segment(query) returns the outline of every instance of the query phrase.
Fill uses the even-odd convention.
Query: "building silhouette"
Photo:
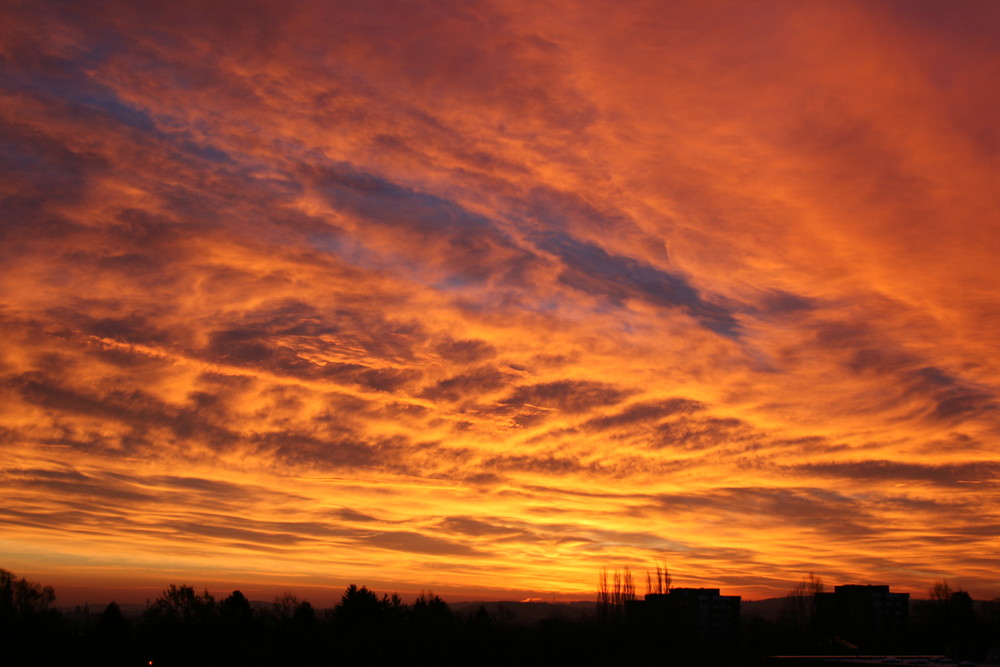
[[[826,635],[850,643],[861,653],[883,652],[898,647],[905,641],[908,626],[909,610],[909,593],[891,593],[888,585],[844,585],[835,587],[834,592],[816,593],[816,621],[819,630]]]
[[[665,593],[647,594],[641,604],[644,616],[650,625],[665,630],[680,643],[695,643],[722,648],[736,645],[738,641],[741,597],[737,596],[722,596],[719,589],[691,588],[674,588]]]

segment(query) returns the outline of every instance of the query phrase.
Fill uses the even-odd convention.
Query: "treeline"
[[[288,592],[266,606],[255,606],[238,590],[220,599],[185,585],[170,585],[138,617],[129,617],[113,602],[97,613],[62,614],[51,606],[56,597],[52,589],[25,581],[1,570],[17,593],[0,598],[0,639],[7,655],[26,656],[20,661],[0,664],[61,665],[234,666],[398,664],[472,665],[647,664],[626,640],[622,626],[603,626],[595,620],[570,620],[557,617],[522,626],[505,613],[490,614],[483,606],[458,614],[437,595],[427,592],[408,605],[397,595],[378,595],[364,586],[349,585],[334,608],[322,610]]]
[[[963,660],[981,660],[985,657],[992,657],[992,662],[1000,662],[1000,598],[977,604],[965,590],[954,590],[945,582],[940,582],[930,589],[928,599],[915,601],[911,607],[910,634],[910,644],[920,650],[943,646],[952,657]],[[983,647],[993,647],[994,656],[983,656]]]
[[[0,644],[9,656],[11,646],[23,646],[30,649],[49,643],[55,638],[66,635],[62,616],[51,607],[55,599],[55,593],[51,586],[45,586],[25,580],[6,570],[0,569]],[[4,660],[0,659],[0,664],[6,664]]]
[[[116,625],[120,639],[110,646],[121,646],[128,637],[136,655],[147,656],[157,665],[285,665],[356,664],[363,661],[379,664],[402,657],[406,650],[439,650],[440,639],[451,631],[456,622],[447,604],[436,595],[423,593],[411,604],[405,604],[398,595],[378,596],[366,587],[350,585],[332,610],[321,611],[290,593],[279,595],[270,606],[255,609],[238,589],[218,602],[206,591],[198,595],[190,586],[169,586],[143,614],[140,622],[127,633],[126,620],[118,612],[107,625]]]

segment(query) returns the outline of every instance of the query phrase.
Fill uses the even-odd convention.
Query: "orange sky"
[[[1000,4],[991,1],[763,2],[164,2],[12,2],[0,9],[0,198],[0,567],[56,587],[62,603],[113,597],[136,602],[175,582],[266,595],[286,589],[326,605],[351,581],[383,591],[432,589],[446,598],[592,599],[601,566],[643,570],[665,561],[678,585],[716,587],[754,599],[780,595],[812,570],[831,583],[885,583],[920,596],[941,577],[981,598],[1000,596],[1000,401],[1000,133]]]

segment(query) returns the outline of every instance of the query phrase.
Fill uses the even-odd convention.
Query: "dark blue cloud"
[[[599,246],[579,240],[566,234],[553,232],[542,235],[537,241],[538,247],[557,256],[564,264],[559,279],[562,283],[578,290],[605,298],[615,305],[621,305],[626,299],[641,299],[662,307],[682,309],[711,331],[730,337],[738,337],[739,325],[733,314],[722,306],[708,302],[682,275],[664,271],[648,264],[628,257],[610,254]]]
[[[329,167],[315,167],[303,175],[317,185],[337,209],[349,211],[367,222],[392,228],[408,236],[410,258],[400,258],[399,262],[410,262],[413,269],[419,269],[429,253],[433,253],[433,259],[442,263],[451,274],[448,279],[453,286],[480,282],[490,279],[500,279],[514,286],[525,284],[523,272],[537,258],[521,247],[506,233],[496,228],[490,219],[467,210],[460,205],[437,196],[416,191],[371,174],[362,172],[347,164],[340,163]]]
[[[955,423],[986,412],[996,412],[999,407],[993,394],[981,390],[937,367],[928,366],[903,374],[915,391],[932,395],[932,406],[930,415],[933,420],[951,423]]]

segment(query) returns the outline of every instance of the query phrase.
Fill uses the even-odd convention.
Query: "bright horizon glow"
[[[1000,7],[991,2],[717,2],[249,3],[238,12],[173,1],[94,6],[13,2],[0,9],[0,55],[5,69],[0,110],[0,567],[56,588],[60,605],[109,589],[119,602],[139,602],[175,582],[213,591],[290,591],[326,606],[351,582],[380,592],[432,590],[446,599],[593,599],[600,567],[633,569],[641,590],[645,570],[665,562],[677,586],[710,587],[755,600],[783,595],[810,571],[830,585],[877,582],[921,598],[941,578],[981,599],[1000,596],[1000,419],[1000,156]]]

